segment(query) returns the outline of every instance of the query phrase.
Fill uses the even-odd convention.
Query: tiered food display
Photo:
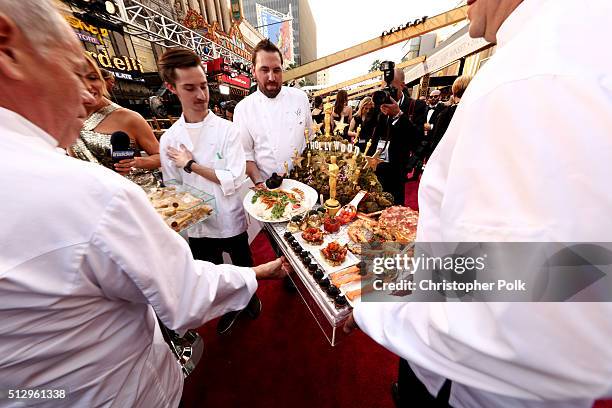
[[[378,157],[378,152],[371,157],[365,156],[371,145],[371,140],[363,153],[359,147],[337,135],[331,134],[331,107],[326,104],[325,115],[325,134],[319,134],[319,126],[315,124],[312,129],[315,135],[314,139],[310,140],[309,136],[310,132],[306,128],[305,135],[307,143],[306,148],[301,156],[296,150],[293,159],[293,168],[289,177],[312,187],[320,194],[326,197],[330,196],[330,170],[332,176],[336,176],[337,187],[336,198],[341,205],[345,205],[351,201],[360,190],[369,193],[361,202],[358,209],[363,212],[368,213],[379,211],[393,204],[393,198],[391,194],[384,192],[375,172],[378,165],[381,161]],[[333,174],[335,168],[329,164],[337,164],[337,174]],[[337,122],[336,131],[341,124]]]
[[[213,211],[213,207],[206,202],[202,197],[197,197],[193,194],[187,191],[178,191],[174,185],[169,187],[155,188],[150,190],[148,194],[148,198],[155,209],[169,226],[177,232],[184,230],[209,217]]]
[[[266,189],[256,189],[250,192],[245,199],[245,209],[256,218],[264,221],[267,228],[291,262],[305,287],[316,298],[321,310],[327,310],[340,320],[365,291],[371,290],[375,276],[360,259],[364,245],[381,242],[411,243],[415,240],[418,212],[406,207],[392,205],[393,197],[384,191],[374,172],[380,161],[378,153],[371,157],[366,156],[353,144],[339,136],[330,134],[330,111],[329,104],[326,108],[325,134],[319,134],[311,141],[306,131],[307,146],[302,155],[295,151],[292,170],[283,181],[277,174],[266,181]],[[303,200],[304,194],[299,194],[298,190],[302,192],[311,190],[319,197],[322,205],[314,206],[314,202]]]

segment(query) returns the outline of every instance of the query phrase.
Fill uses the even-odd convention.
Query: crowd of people
[[[167,49],[158,61],[160,77],[180,102],[183,114],[158,141],[143,117],[110,101],[111,80],[85,54],[67,23],[55,9],[52,0],[2,0],[0,9],[0,148],[4,154],[0,176],[4,199],[0,201],[0,214],[4,214],[0,238],[0,406],[20,406],[2,394],[5,389],[66,389],[71,395],[53,406],[177,407],[180,402],[184,376],[160,333],[160,323],[180,333],[220,316],[217,332],[227,334],[241,315],[257,318],[263,306],[256,294],[259,279],[285,279],[292,269],[284,257],[254,267],[240,191],[251,186],[260,189],[273,173],[284,173],[292,155],[305,149],[304,131],[323,120],[323,99],[315,98],[312,105],[304,91],[283,85],[283,55],[270,40],[263,40],[253,49],[252,64],[258,90],[242,100],[211,107],[207,77],[197,53],[183,48]],[[373,97],[363,97],[354,115],[345,90],[337,92],[332,120],[347,125],[339,134],[364,146],[371,139],[370,157],[382,146],[387,160],[376,169],[382,185],[403,206],[407,177],[420,177],[418,242],[575,241],[585,242],[608,241],[610,197],[606,187],[612,161],[610,142],[612,99],[612,59],[591,63],[570,58],[577,40],[566,28],[578,24],[584,34],[594,37],[609,33],[610,4],[605,0],[592,0],[587,7],[571,0],[479,0],[470,2],[470,35],[497,43],[498,51],[476,78],[461,76],[454,82],[449,100],[442,102],[440,90],[432,89],[425,101],[407,92],[403,70],[395,69],[388,99],[378,105]],[[345,326],[346,332],[357,328],[400,357],[399,382],[393,389],[399,406],[462,407],[588,408],[596,398],[612,397],[612,351],[608,345],[612,331],[610,303],[361,303],[356,305]],[[159,168],[164,179],[194,186],[216,197],[217,211],[213,217],[189,230],[187,241],[167,227],[152,207],[143,189],[156,183]],[[115,162],[109,156],[112,134],[120,131],[128,135],[135,157]],[[555,91],[555,100],[572,101],[571,116],[561,104],[541,104],[541,93]],[[223,252],[229,254],[232,264],[223,264]],[[514,103],[521,94],[524,104]]]

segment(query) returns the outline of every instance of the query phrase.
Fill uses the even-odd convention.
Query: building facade
[[[293,65],[298,66],[317,59],[317,45],[316,26],[308,0],[242,0],[244,17],[267,38],[279,45],[287,65]],[[313,84],[317,82],[316,73],[306,78]],[[286,43],[290,41],[290,47]]]
[[[121,105],[147,116],[151,115],[148,104],[150,97],[163,90],[162,84],[157,71],[157,61],[168,47],[189,46],[170,41],[165,41],[162,35],[153,36],[128,24],[117,15],[108,15],[88,9],[90,3],[82,0],[54,0],[82,44],[85,52],[101,67],[111,72],[117,78],[112,94],[112,99]],[[200,0],[185,2],[180,0],[173,3],[166,0],[120,0],[125,6],[136,7],[145,7],[149,9],[145,14],[156,21],[163,16],[168,24],[180,25],[194,31],[208,42],[208,46],[198,50],[204,61],[224,59],[223,72],[208,72],[211,76],[211,99],[238,99],[248,93],[250,80],[244,80],[241,75],[248,74],[252,48],[262,37],[246,20],[242,19],[242,8],[239,0],[206,0],[201,2],[205,7],[200,9]],[[211,11],[213,6],[221,11],[215,15],[215,20],[207,21],[200,12],[208,12],[207,5]],[[222,55],[204,55],[211,45],[224,50]],[[222,89],[229,89],[228,93],[221,96],[218,85],[227,85]],[[152,25],[152,19],[147,24]]]

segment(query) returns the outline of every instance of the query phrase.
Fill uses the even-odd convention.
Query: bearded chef
[[[576,59],[574,50],[579,48],[584,56],[602,55],[598,42],[583,42],[582,38],[611,38],[612,3],[608,0],[594,0],[586,3],[569,0],[470,0],[469,5],[470,35],[498,43],[496,53],[472,81],[449,127],[427,165],[419,190],[420,218],[416,240],[424,242],[499,242],[503,241],[584,242],[610,242],[612,237],[612,195],[609,180],[612,169],[612,57]],[[400,375],[399,396],[401,406],[506,407],[555,407],[590,408],[596,398],[612,397],[612,303],[373,303],[363,302],[354,309],[354,321],[369,336],[409,362]],[[540,103],[542,94],[565,104]]]
[[[309,100],[305,92],[295,88],[283,86],[282,72],[283,58],[279,49],[266,38],[258,43],[253,52],[253,74],[257,80],[258,90],[238,103],[234,113],[234,123],[239,126],[246,159],[246,172],[256,186],[262,184],[274,173],[284,173],[284,163],[288,162],[290,171],[292,167],[291,158],[296,148],[301,153],[306,145],[304,133],[305,129],[310,129],[312,122]]]

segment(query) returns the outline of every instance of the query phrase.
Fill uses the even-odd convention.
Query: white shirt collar
[[[213,111],[209,109],[208,113],[204,119],[203,121],[196,123],[188,123],[185,121],[184,114],[181,114],[180,121],[183,125],[195,125],[200,124],[204,126],[210,126],[214,121],[213,117],[217,117],[216,116]]]
[[[53,149],[58,147],[58,141],[53,137],[36,125],[16,112],[0,107],[0,126],[8,129],[27,137],[37,138],[45,143],[41,144]]]

